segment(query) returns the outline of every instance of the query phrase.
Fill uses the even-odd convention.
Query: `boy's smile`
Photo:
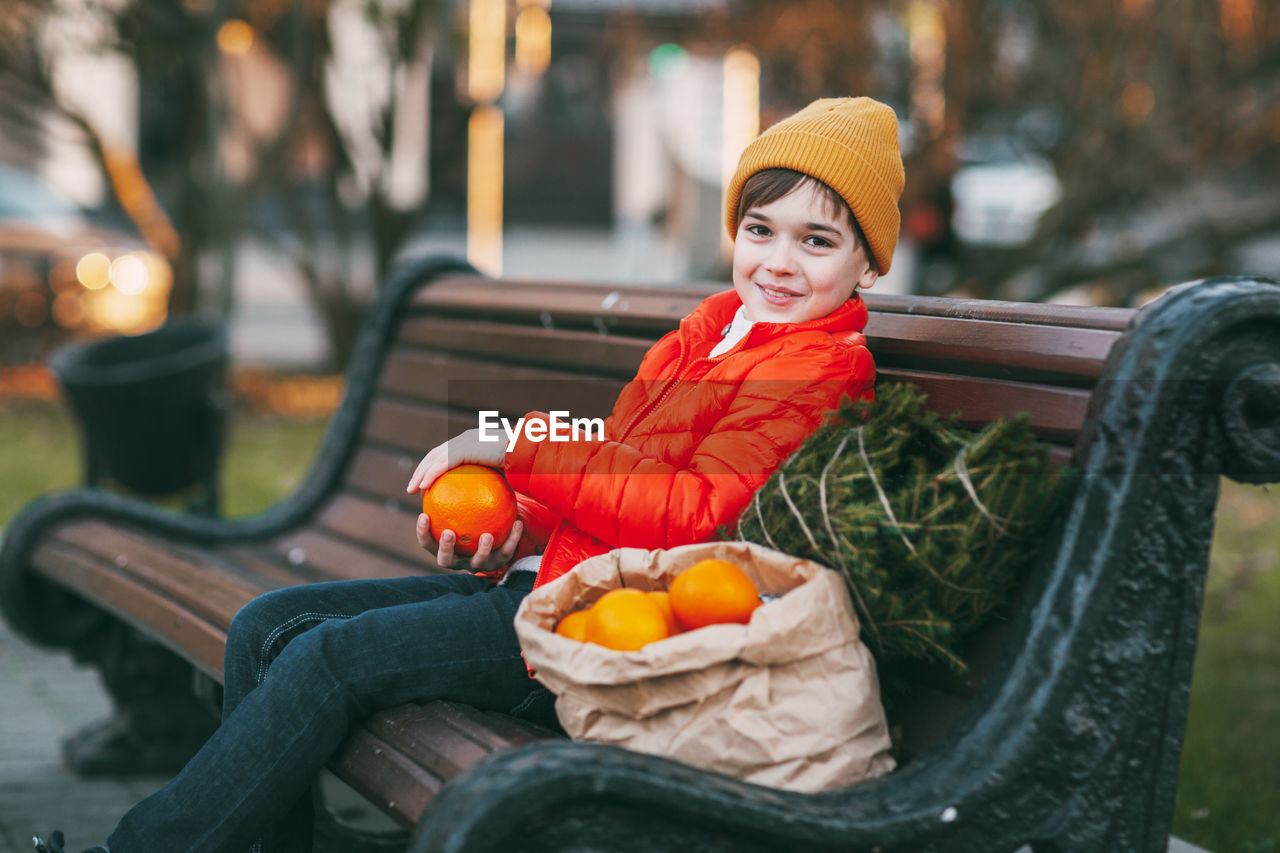
[[[748,319],[756,322],[797,323],[820,318],[839,308],[853,293],[855,286],[870,287],[879,275],[872,269],[843,211],[835,211],[810,180],[805,181],[784,197],[744,211],[733,248],[733,286],[742,300]]]

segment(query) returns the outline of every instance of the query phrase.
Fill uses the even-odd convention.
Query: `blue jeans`
[[[227,634],[222,725],[172,782],[128,811],[107,841],[113,853],[256,851],[279,853],[309,850],[312,820],[310,785],[356,724],[377,711],[405,703],[449,699],[555,726],[554,697],[529,676],[513,628],[515,610],[533,583],[531,573],[505,588],[471,575],[461,574],[311,584],[275,590],[250,602],[237,613]]]

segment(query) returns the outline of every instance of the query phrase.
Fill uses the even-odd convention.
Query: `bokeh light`
[[[1125,86],[1122,93],[1122,110],[1127,121],[1131,124],[1136,125],[1145,121],[1152,110],[1155,102],[1155,93],[1150,85],[1134,82]]]
[[[253,29],[247,22],[237,19],[232,19],[223,23],[219,28],[217,34],[217,45],[222,52],[232,55],[242,55],[248,53],[253,46],[255,38]]]
[[[474,110],[469,122],[468,138],[467,223],[467,258],[473,265],[491,275],[501,275],[503,252],[503,175],[504,115],[498,107],[482,106]]]
[[[471,0],[468,75],[468,89],[471,99],[478,103],[491,102],[500,96],[505,85],[506,7],[504,0]]]
[[[522,72],[532,74],[541,74],[549,66],[551,55],[551,38],[552,24],[548,11],[538,6],[528,6],[519,12],[515,25],[515,59],[517,67]]]
[[[138,295],[147,288],[150,276],[147,266],[142,259],[133,254],[129,254],[117,258],[110,266],[110,280],[114,287],[123,294],[130,295]]]
[[[87,288],[91,290],[98,290],[104,288],[110,281],[111,260],[104,254],[100,252],[92,252],[82,257],[76,267],[76,278]]]
[[[144,330],[153,313],[146,301],[109,289],[98,294],[89,309],[91,321],[99,328],[115,330],[131,333]]]
[[[648,59],[651,73],[660,80],[669,76],[673,69],[686,58],[686,51],[678,45],[670,43],[664,43],[654,48],[650,53]]]

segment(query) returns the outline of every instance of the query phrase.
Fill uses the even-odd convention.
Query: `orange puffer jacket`
[[[712,295],[648,351],[634,380],[624,387],[605,426],[605,440],[530,441],[523,432],[505,458],[506,479],[519,494],[526,531],[522,549],[546,541],[537,586],[559,577],[585,558],[619,547],[664,548],[708,540],[721,525],[730,527],[755,492],[845,396],[870,397],[876,369],[861,332],[868,316],[864,303],[856,295],[826,317],[799,324],[756,323],[732,349],[714,358],[708,356],[742,303],[733,290]],[[532,412],[526,417],[550,420],[545,413]]]

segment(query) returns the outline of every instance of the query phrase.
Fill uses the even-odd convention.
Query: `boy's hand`
[[[500,441],[485,442],[479,441],[479,429],[470,429],[435,447],[424,456],[407,484],[406,491],[410,494],[427,489],[445,471],[462,464],[471,463],[483,465],[502,470],[505,457],[504,443]]]
[[[517,519],[508,538],[497,551],[493,551],[494,537],[487,532],[480,537],[476,553],[470,557],[470,571],[491,571],[505,566],[512,560],[523,531],[523,522]],[[435,553],[437,562],[441,568],[453,569],[460,555],[455,554],[456,537],[453,531],[447,529],[443,531],[439,543],[432,536],[429,517],[424,513],[418,516],[416,527],[416,534],[420,544],[426,551]]]

